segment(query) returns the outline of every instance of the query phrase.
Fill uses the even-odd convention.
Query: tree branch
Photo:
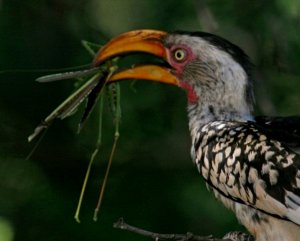
[[[203,237],[204,236],[198,236],[193,234],[189,232],[185,234],[163,234],[151,232],[137,227],[132,226],[126,223],[122,217],[118,221],[113,224],[113,227],[119,229],[125,230],[144,236],[149,237],[155,240],[155,241],[164,240],[185,241],[232,241],[229,239],[220,239],[214,238],[211,236],[212,235]]]

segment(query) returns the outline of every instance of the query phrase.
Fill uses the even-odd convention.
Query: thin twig
[[[211,236],[201,236],[195,235],[189,232],[185,234],[163,234],[152,232],[136,227],[130,225],[125,222],[123,218],[120,218],[118,221],[113,224],[113,227],[119,229],[125,230],[144,236],[149,237],[155,240],[155,241],[164,240],[186,241],[231,241],[228,239],[222,239],[214,238],[210,235]]]

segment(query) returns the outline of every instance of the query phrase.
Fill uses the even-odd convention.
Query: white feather
[[[285,202],[288,208],[287,217],[292,221],[300,225],[300,197],[296,195],[292,192],[285,190],[286,195],[285,196]]]

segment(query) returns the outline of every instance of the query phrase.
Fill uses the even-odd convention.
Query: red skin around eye
[[[168,53],[168,58],[169,64],[175,69],[175,73],[181,80],[180,76],[181,77],[184,71],[185,66],[190,62],[195,59],[196,59],[196,55],[192,52],[190,48],[184,45],[174,45],[176,46],[172,46]],[[192,86],[188,83],[184,81],[180,81],[180,86],[187,91],[187,96],[189,104],[190,103],[197,103],[199,99]],[[187,55],[185,59],[182,61],[177,61],[174,57],[173,51],[177,50],[175,49],[183,49],[185,50]]]
[[[196,56],[189,47],[185,46],[187,45],[178,44],[171,47],[171,48],[168,52],[168,60],[170,65],[176,70],[176,74],[179,76],[181,76],[184,70],[184,68],[186,65],[187,64],[193,60],[196,59]],[[185,50],[186,54],[186,58],[180,62],[175,59],[173,53],[173,52],[178,49],[182,49]]]

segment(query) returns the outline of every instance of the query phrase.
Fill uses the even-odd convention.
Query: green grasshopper
[[[76,71],[55,74],[39,77],[36,81],[43,83],[61,80],[65,79],[80,78],[84,77],[85,83],[83,84],[72,94],[55,109],[37,126],[32,134],[28,137],[28,141],[30,142],[47,129],[55,119],[63,119],[70,116],[76,112],[78,106],[86,99],[86,106],[79,124],[78,127],[78,133],[82,129],[91,112],[92,112],[99,99],[99,116],[98,135],[95,148],[90,157],[90,159],[82,187],[77,207],[74,218],[79,223],[80,221],[79,216],[83,198],[92,165],[100,149],[102,141],[102,129],[103,111],[104,95],[107,95],[113,114],[115,125],[114,141],[104,178],[101,187],[98,202],[94,212],[94,221],[97,220],[99,210],[102,202],[105,189],[114,154],[119,136],[119,126],[121,118],[120,95],[120,87],[118,83],[114,83],[107,86],[105,85],[117,68],[116,66],[117,58],[110,62],[99,67]],[[93,58],[96,53],[93,48],[99,49],[99,45],[85,41],[81,41],[83,45]],[[35,149],[35,147],[29,155],[30,156]],[[36,147],[40,143],[38,140]]]

